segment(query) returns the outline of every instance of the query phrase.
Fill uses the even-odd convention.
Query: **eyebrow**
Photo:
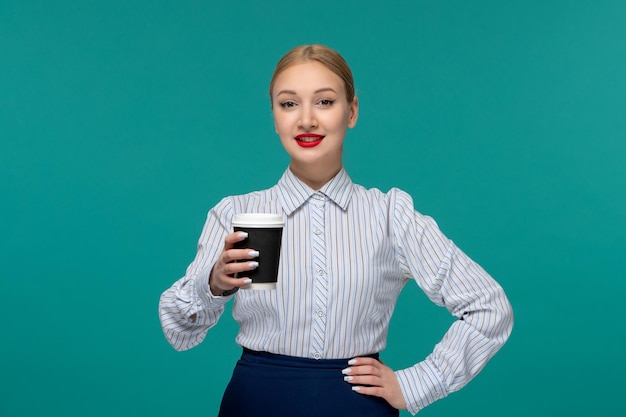
[[[317,90],[315,90],[314,94],[316,94],[324,92],[329,92],[327,91],[333,92],[337,94],[337,93],[334,89],[329,87],[324,87],[326,88],[321,88]],[[277,95],[278,96],[282,94],[297,95],[297,93],[295,91],[291,90],[282,90],[278,92]]]

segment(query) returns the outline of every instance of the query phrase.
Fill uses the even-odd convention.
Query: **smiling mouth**
[[[302,147],[314,147],[320,144],[325,137],[320,135],[314,134],[300,134],[295,137],[297,143]]]

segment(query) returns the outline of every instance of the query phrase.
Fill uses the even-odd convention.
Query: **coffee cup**
[[[243,249],[248,248],[259,252],[259,256],[255,259],[259,264],[257,268],[253,270],[245,272],[246,276],[252,279],[252,283],[241,288],[256,290],[275,289],[278,277],[278,271],[280,259],[280,254],[284,222],[281,215],[268,213],[243,213],[236,214],[232,223],[235,232],[242,231],[247,233],[248,237],[242,241],[236,243],[235,248]]]

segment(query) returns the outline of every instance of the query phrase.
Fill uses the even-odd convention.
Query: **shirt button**
[[[321,357],[320,353],[316,352],[315,352],[313,356],[315,358],[313,359],[319,360]]]
[[[317,235],[320,235],[322,233],[320,229],[316,229],[314,233]]]
[[[317,310],[317,314],[319,317],[323,317],[324,316],[324,312],[320,310],[318,312]]]
[[[202,303],[202,301],[199,297],[196,301],[197,306],[198,305],[201,305]]]
[[[318,272],[318,276],[319,274],[320,276],[324,274],[324,271],[320,269]]]

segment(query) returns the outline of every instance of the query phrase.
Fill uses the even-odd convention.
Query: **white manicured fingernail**
[[[248,252],[248,255],[251,257],[257,257],[259,256],[259,252],[255,250],[252,250]]]
[[[246,278],[248,279],[244,279],[243,282],[246,286],[247,285],[252,283],[252,279]]]
[[[259,265],[259,263],[255,261],[251,261],[253,262],[249,262],[249,267],[252,268],[257,268]]]
[[[344,379],[344,381],[349,381],[353,380],[353,376],[345,376]]]
[[[354,391],[360,391],[361,387],[359,386],[353,386],[352,389]]]
[[[342,370],[342,374],[348,374],[352,372],[352,369],[350,368],[346,368]]]
[[[239,238],[244,239],[248,237],[248,233],[246,232],[239,232],[238,235]]]
[[[348,361],[349,366],[350,365],[352,365],[356,364],[356,359],[352,359]]]

